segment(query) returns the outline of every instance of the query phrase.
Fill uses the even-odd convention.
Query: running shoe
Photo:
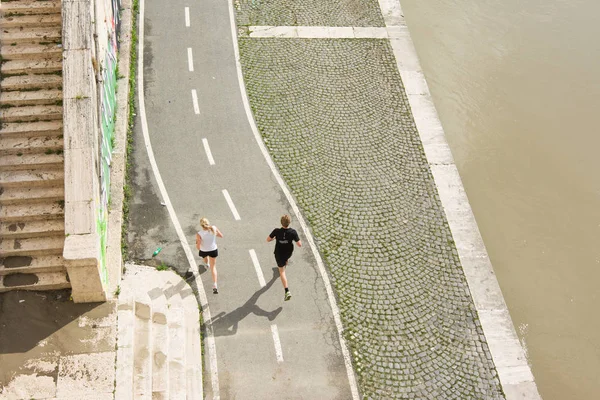
[[[284,301],[287,301],[291,299],[291,293],[292,292],[289,291],[285,292],[284,299]]]
[[[218,294],[218,288],[217,287],[213,287],[213,294]]]

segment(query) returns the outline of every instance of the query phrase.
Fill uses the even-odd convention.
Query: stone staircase
[[[0,15],[1,76],[0,85],[0,292],[19,289],[46,290],[66,288],[70,287],[62,258],[64,242],[64,189],[62,79],[62,25],[60,0],[2,0]]]
[[[127,264],[126,273],[122,282],[118,303],[117,361],[115,399],[124,400],[135,399],[182,400],[203,399],[202,381],[202,364],[200,330],[198,305],[193,292],[186,282],[172,271],[157,271],[153,268]]]

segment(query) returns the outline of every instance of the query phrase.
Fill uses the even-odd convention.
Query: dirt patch
[[[0,259],[0,264],[4,265],[4,267],[8,269],[11,268],[16,268],[28,266],[30,265],[32,261],[32,257],[26,256],[11,256],[3,259]]]
[[[34,274],[15,273],[17,274],[11,274],[4,277],[3,281],[4,287],[9,287],[24,286],[36,284],[39,280],[38,276]]]

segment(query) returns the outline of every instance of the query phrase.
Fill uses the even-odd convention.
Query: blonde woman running
[[[199,256],[203,259],[205,264],[209,266],[211,271],[213,283],[213,294],[218,294],[217,280],[216,259],[218,255],[218,250],[216,242],[217,237],[222,238],[223,236],[217,227],[213,225],[205,218],[200,219],[201,230],[196,233],[196,246],[199,251]]]

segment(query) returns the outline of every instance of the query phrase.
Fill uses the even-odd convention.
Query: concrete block
[[[95,76],[92,61],[92,52],[88,49],[83,49],[79,50],[72,50],[65,52],[63,63],[63,99],[71,99],[96,98],[96,89]]]
[[[168,355],[170,344],[170,337],[167,325],[167,315],[168,311],[166,297],[160,296],[152,301],[152,340],[153,344],[152,353],[152,388],[153,398],[160,396],[165,398],[169,398],[169,374]]]
[[[107,297],[101,278],[100,263],[100,240],[98,234],[77,235],[71,235],[66,237],[64,247],[63,256],[71,284],[73,300],[77,303],[84,302],[95,302],[106,301]]]
[[[400,2],[397,0],[379,0],[379,4],[381,12],[383,16],[386,26],[393,26],[403,24],[404,22],[403,12],[402,11]]]
[[[407,29],[404,36],[394,38],[390,38],[390,43],[396,57],[397,66],[399,71],[420,71],[421,69],[417,54],[411,39]]]
[[[383,27],[353,27],[354,35],[355,38],[375,38],[384,39],[388,38],[387,30]]]
[[[123,293],[119,298],[117,316],[118,320],[117,337],[117,353],[116,378],[115,399],[129,400],[133,399],[133,384],[134,362],[134,333],[135,325],[134,304],[132,296]]]
[[[141,299],[137,298],[135,304],[134,356],[134,365],[133,388],[134,398],[148,400],[152,399],[152,361],[151,357],[152,345],[152,326],[151,317],[152,311],[149,299],[145,298]]]
[[[187,386],[186,381],[186,352],[184,318],[184,309],[176,307],[170,307],[168,315],[169,347],[168,357],[169,363],[169,392],[171,397],[176,399],[185,398],[186,390]]]
[[[64,141],[65,149],[72,149],[91,148],[96,150],[98,146],[99,131],[96,104],[96,98],[88,98],[82,97],[81,99],[73,98],[65,98],[63,102],[63,110],[64,116],[63,121]]]
[[[353,27],[329,27],[328,29],[330,38],[354,38],[354,32],[352,28]]]
[[[329,38],[329,31],[328,27],[318,26],[298,26],[297,29],[298,33],[298,37],[303,38]]]
[[[401,75],[402,81],[405,91],[407,95],[430,95],[428,87],[424,75],[421,71],[401,71]]]
[[[92,202],[95,196],[94,189],[94,181],[98,179],[96,175],[95,162],[95,156],[91,147],[74,149],[66,149],[64,154],[65,172],[65,202],[76,202],[83,201]]]
[[[505,394],[506,400],[542,400],[536,385],[532,380],[531,382],[526,382],[514,384],[503,385],[503,389]]]
[[[283,38],[298,37],[298,32],[297,27],[292,27],[282,26],[278,27],[274,26],[249,26],[249,37],[278,37]]]
[[[87,201],[73,201],[65,202],[65,235],[81,235],[94,234],[96,227],[96,211],[93,201],[85,200]]]
[[[114,365],[115,361],[115,351],[98,353],[79,354],[60,357],[57,384],[57,398],[95,398],[101,395],[112,394],[114,389],[115,371]]]
[[[93,31],[93,26],[91,22],[91,0],[83,0],[81,1],[63,1],[62,12],[63,40],[63,45],[65,50],[85,49],[92,49],[93,45],[92,35]]]
[[[36,374],[22,374],[14,376],[8,384],[3,389],[2,398],[9,399],[18,399],[41,398],[39,399],[54,398],[56,395],[56,384],[53,377],[45,375],[40,375]]]

